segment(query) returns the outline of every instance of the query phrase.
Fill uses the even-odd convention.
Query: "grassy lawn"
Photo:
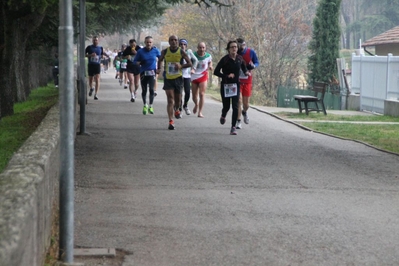
[[[348,121],[381,122],[395,122],[399,123],[399,117],[386,116],[382,115],[341,115],[331,114],[323,115],[322,113],[318,113],[310,112],[308,116],[304,113],[280,112],[276,113],[276,115],[289,120],[311,120],[318,121],[322,120],[331,121]]]
[[[292,120],[311,120],[315,122],[296,122],[313,130],[325,133],[348,139],[351,139],[363,142],[384,150],[399,153],[399,124],[389,124],[385,125],[379,124],[358,124],[344,123],[322,122],[316,122],[318,121],[353,121],[360,122],[358,121],[369,122],[394,122],[399,123],[399,117],[395,117],[379,115],[372,115],[366,116],[358,115],[354,116],[329,114],[325,116],[321,114],[311,113],[307,116],[304,114],[284,112],[275,114],[285,119]]]
[[[47,87],[41,87],[32,91],[26,102],[14,104],[14,115],[2,118],[0,121],[0,171],[1,173],[14,153],[20,148],[25,141],[35,130],[46,115],[49,109],[58,102],[58,91],[53,84]]]

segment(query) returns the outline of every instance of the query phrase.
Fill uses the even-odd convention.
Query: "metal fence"
[[[298,105],[294,98],[294,95],[312,95],[315,93],[309,90],[300,89],[289,87],[284,87],[280,86],[278,89],[277,98],[277,107],[294,108],[298,108]],[[326,92],[324,99],[324,102],[327,110],[341,110],[341,92],[344,92],[345,90],[341,88],[341,89],[335,89],[333,94],[331,91]],[[335,93],[339,90],[340,92]]]
[[[352,54],[352,74],[351,81],[352,79],[351,93],[360,94],[360,109],[363,110],[379,113],[384,113],[384,100],[399,100],[399,56],[392,56],[392,54],[388,54],[388,56],[368,56]]]

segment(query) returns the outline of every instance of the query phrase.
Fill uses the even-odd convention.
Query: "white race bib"
[[[232,83],[230,84],[224,84],[224,93],[225,97],[230,97],[237,96],[237,83]]]
[[[155,71],[153,70],[147,70],[149,71],[145,71],[144,74],[146,76],[155,76]]]
[[[167,67],[168,71],[168,74],[178,74],[179,72],[179,70],[176,64],[177,63],[169,62]]]
[[[248,79],[248,75],[247,77],[244,72],[243,72],[241,68],[240,71],[239,79]]]
[[[92,62],[99,63],[100,61],[100,57],[97,55],[93,57],[90,57],[90,61]]]

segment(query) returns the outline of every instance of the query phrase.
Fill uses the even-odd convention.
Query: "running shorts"
[[[249,97],[251,96],[252,88],[252,83],[240,83],[240,85],[241,95],[245,97]]]
[[[183,77],[179,77],[175,79],[164,79],[164,85],[163,89],[166,90],[174,90],[175,93],[180,94],[182,93],[183,85]]]
[[[96,76],[94,75],[100,74],[101,70],[101,65],[99,64],[88,64],[88,76],[91,77]]]

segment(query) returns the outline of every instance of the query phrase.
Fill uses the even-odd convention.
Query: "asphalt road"
[[[160,86],[155,101],[155,115],[143,115],[141,98],[131,104],[128,90],[124,90],[113,77],[112,72],[103,76],[98,101],[89,98],[86,108],[86,128],[89,135],[78,135],[76,141],[75,244],[80,247],[97,248],[101,247],[122,249],[130,254],[125,257],[124,266],[137,265],[374,265],[399,265],[399,157],[357,143],[310,132],[253,109],[249,111],[250,123],[239,130],[237,136],[229,136],[230,110],[225,126],[219,123],[221,103],[208,98],[205,104],[204,119],[191,115],[175,121],[176,131],[167,130],[166,99]]]

